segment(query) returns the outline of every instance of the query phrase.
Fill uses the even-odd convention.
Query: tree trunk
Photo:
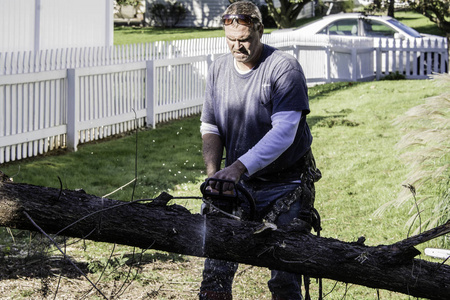
[[[152,201],[121,202],[97,197],[80,192],[5,182],[0,182],[0,226],[36,231],[38,226],[47,233],[90,239],[97,241],[116,243],[139,247],[145,249],[150,248],[194,256],[215,258],[298,273],[314,277],[319,277],[399,292],[413,296],[434,299],[447,299],[450,294],[450,266],[443,264],[437,264],[413,258],[419,253],[414,246],[450,232],[450,222],[420,235],[412,237],[392,245],[372,247],[366,246],[362,243],[349,243],[305,233],[303,228],[293,226],[271,230],[261,230],[261,223],[246,222],[209,215],[192,214],[180,205],[165,205],[173,197],[164,193]]]
[[[387,15],[393,18],[396,16],[394,16],[395,6],[395,0],[390,0],[388,6],[388,13]]]
[[[276,8],[273,0],[266,0],[266,2],[268,9],[276,24],[278,28],[289,28],[294,27],[298,16],[303,8],[307,3],[311,2],[311,0],[296,1],[294,2],[287,0],[280,0],[279,3],[280,7]]]

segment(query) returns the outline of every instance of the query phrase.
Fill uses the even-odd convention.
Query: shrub
[[[177,2],[171,3],[155,3],[149,6],[148,10],[150,18],[156,26],[164,27],[174,27],[181,21],[186,17],[186,8],[181,4]]]
[[[402,74],[401,74],[397,71],[394,73],[390,73],[382,78],[380,79],[383,80],[402,80],[406,79],[406,76]]]
[[[136,6],[140,5],[140,0],[116,0],[116,3],[119,5],[127,5]]]

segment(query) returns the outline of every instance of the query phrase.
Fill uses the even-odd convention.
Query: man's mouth
[[[240,56],[248,56],[248,52],[246,51],[235,51],[235,53],[234,51],[235,55]]]

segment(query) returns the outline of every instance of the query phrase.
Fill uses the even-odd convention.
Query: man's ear
[[[260,36],[260,38],[262,38],[264,31],[264,25],[261,23],[259,26],[259,31],[258,29]]]

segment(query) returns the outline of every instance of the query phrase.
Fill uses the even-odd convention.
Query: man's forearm
[[[207,133],[202,136],[203,144],[203,156],[206,168],[207,176],[212,177],[216,172],[220,170],[221,162],[223,154],[223,144],[219,135]]]

